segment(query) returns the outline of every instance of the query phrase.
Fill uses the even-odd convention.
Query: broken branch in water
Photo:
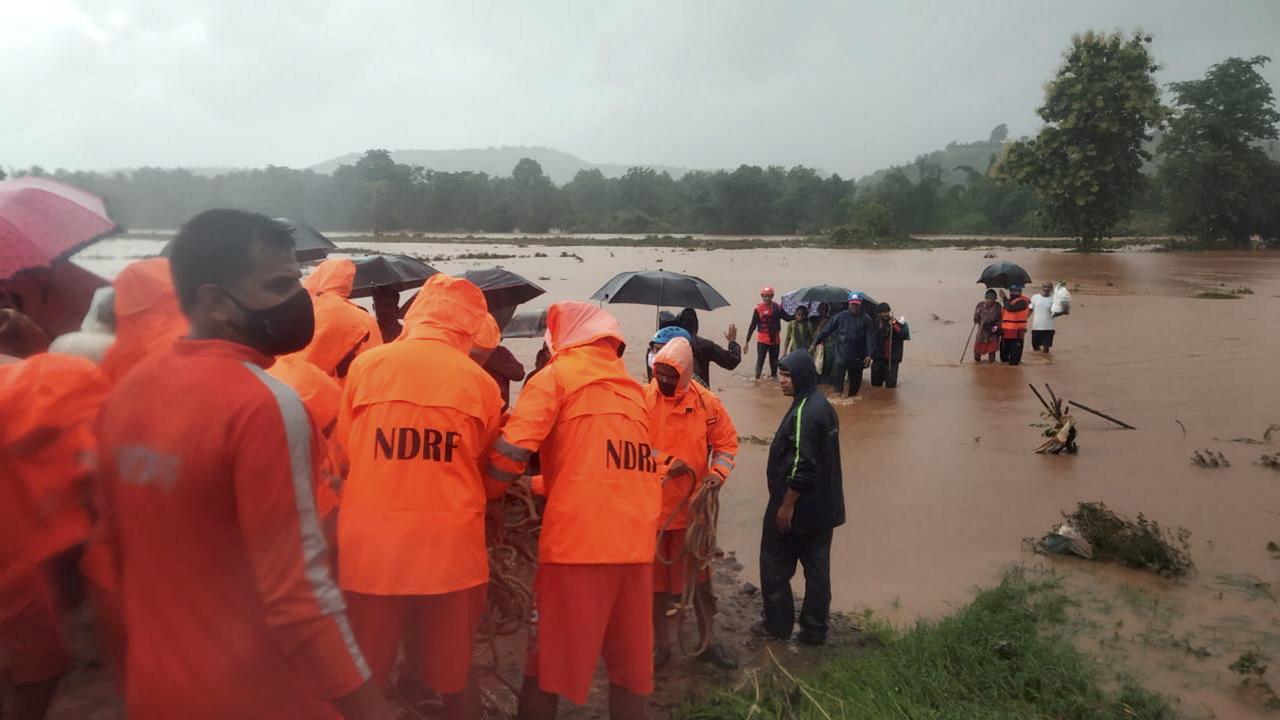
[[[1041,395],[1037,389],[1033,385],[1029,384],[1029,387],[1036,396],[1041,403],[1044,408],[1047,412],[1052,412],[1052,410],[1048,404]]]
[[[1043,435],[1049,439],[1036,448],[1035,453],[1040,454],[1059,454],[1064,453],[1074,454],[1079,450],[1076,441],[1077,433],[1075,419],[1069,415],[1069,411],[1053,392],[1051,387],[1046,382],[1046,388],[1053,400],[1052,404],[1048,403],[1034,386],[1030,386],[1032,390],[1045,408],[1044,416],[1054,421],[1053,426],[1044,431]]]
[[[1185,426],[1179,419],[1174,419],[1173,421],[1180,426],[1184,439],[1187,435],[1187,431]]]
[[[1069,404],[1073,406],[1091,413],[1116,424],[1124,428],[1136,431],[1135,427],[1118,419],[1074,401],[1068,401]]]

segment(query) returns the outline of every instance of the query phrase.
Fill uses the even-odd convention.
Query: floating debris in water
[[[1054,423],[1042,432],[1043,436],[1049,439],[1035,449],[1036,454],[1075,454],[1079,448],[1076,441],[1077,433],[1075,419],[1071,415],[1066,401],[1057,397],[1047,382],[1045,387],[1053,403],[1047,402],[1034,385],[1028,385],[1044,408],[1042,415]]]
[[[747,443],[757,445],[770,445],[772,442],[772,438],[768,436],[768,438],[755,435],[738,436],[739,442]]]
[[[1191,457],[1191,463],[1203,468],[1212,468],[1231,467],[1231,463],[1222,452],[1209,449],[1195,451]]]
[[[1171,533],[1140,513],[1135,520],[1117,514],[1101,502],[1081,502],[1072,514],[1062,513],[1066,523],[1056,526],[1040,539],[1026,541],[1035,551],[1047,553],[1056,552],[1053,548],[1061,546],[1062,527],[1069,527],[1082,541],[1087,542],[1094,560],[1117,562],[1128,567],[1153,570],[1164,576],[1184,576],[1194,567],[1189,548],[1190,531],[1180,527]]]

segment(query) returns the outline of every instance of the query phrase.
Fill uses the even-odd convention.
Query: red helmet
[[[760,295],[775,295],[774,288],[767,286],[761,289]]]

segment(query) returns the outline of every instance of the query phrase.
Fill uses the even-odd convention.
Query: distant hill
[[[967,180],[967,174],[956,169],[962,166],[968,166],[980,173],[986,173],[994,158],[998,156],[1006,142],[977,141],[969,143],[951,142],[944,149],[934,151],[922,156],[929,163],[941,166],[943,185],[964,184]],[[919,180],[919,176],[914,161],[900,166],[882,169],[860,179],[857,183],[859,187],[869,187],[877,184],[893,169],[901,169],[913,183]]]
[[[608,178],[622,177],[630,165],[589,163],[571,154],[549,148],[510,146],[453,150],[429,150],[415,149],[390,151],[395,162],[446,172],[482,172],[494,176],[508,176],[521,158],[527,157],[538,162],[548,177],[557,184],[568,183],[579,170],[597,168]],[[312,166],[312,170],[331,174],[339,165],[355,163],[364,153],[352,153]],[[674,178],[678,178],[690,171],[685,168],[656,165],[644,165],[660,172],[666,171]]]

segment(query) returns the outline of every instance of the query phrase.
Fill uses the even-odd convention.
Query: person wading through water
[[[693,519],[690,504],[697,492],[717,493],[734,468],[739,445],[735,427],[719,398],[710,390],[692,381],[693,356],[688,340],[676,336],[660,348],[654,362],[654,379],[645,387],[652,446],[682,461],[688,472],[668,477],[664,485],[658,549],[654,564],[654,595],[655,667],[661,667],[671,660],[671,640],[667,612],[672,602],[684,596],[688,565],[699,561],[687,554],[685,546],[687,531]],[[709,643],[699,658],[721,669],[734,670],[738,663],[714,640],[713,617],[716,602],[708,571],[699,572],[694,598],[700,635]],[[703,528],[713,533],[716,528]]]
[[[910,340],[910,329],[906,321],[893,318],[891,306],[887,303],[881,303],[877,306],[876,327],[876,340],[871,349],[872,360],[870,378],[872,387],[897,388],[899,367],[904,355],[904,342]]]
[[[300,284],[291,231],[265,216],[234,210],[209,210],[186,222],[170,245],[170,263],[181,308],[190,321],[190,334],[141,362],[115,387],[102,412],[99,463],[103,501],[95,533],[111,552],[127,630],[125,706],[129,718],[331,718],[335,708],[346,718],[392,718],[348,624],[341,593],[330,575],[328,553],[316,512],[314,492],[325,452],[324,440],[294,390],[265,372],[274,357],[301,350],[312,339],[314,320],[311,298]]]
[[[559,302],[548,307],[547,332],[551,361],[526,383],[506,424],[489,457],[488,478],[503,484],[518,479],[535,452],[539,453],[547,500],[539,542],[538,566],[534,583],[534,608],[518,716],[525,720],[545,720],[556,716],[560,695],[579,705],[585,703],[599,659],[604,656],[609,680],[609,713],[615,720],[632,720],[646,716],[645,697],[653,691],[653,567],[662,495],[662,471],[680,472],[676,462],[662,469],[652,447],[643,388],[629,376],[621,358],[626,344],[616,319],[597,306],[578,302]]]
[[[808,349],[810,355],[829,337],[835,336],[836,342],[833,380],[836,391],[847,398],[857,395],[862,383],[864,369],[870,365],[869,353],[876,339],[874,319],[863,311],[863,298],[858,292],[851,292],[849,298],[848,309],[835,315],[817,335]],[[848,381],[848,391],[844,390],[846,377]]]
[[[738,329],[735,323],[729,323],[724,335],[728,347],[722,347],[715,342],[699,335],[699,321],[696,311],[691,308],[684,308],[675,319],[675,324],[684,329],[690,334],[694,360],[694,378],[706,386],[710,388],[710,367],[713,363],[727,370],[737,369],[742,359],[742,348],[737,342]]]
[[[778,372],[778,360],[781,343],[781,321],[793,321],[793,317],[774,301],[774,288],[766,287],[761,290],[761,301],[754,309],[747,331],[746,350],[749,350],[752,332],[757,332],[757,356],[755,368],[755,379],[760,380],[766,356],[769,361],[771,377],[776,379]]]
[[[805,305],[799,305],[794,312],[794,319],[788,324],[782,353],[789,353],[798,349],[806,349],[811,345],[816,334],[815,324],[809,317],[809,308]]]
[[[1012,366],[1019,365],[1023,356],[1024,341],[1031,309],[1030,299],[1022,295],[1023,286],[1016,284],[1010,285],[1008,297],[1001,289],[1002,308],[1000,358]]]
[[[987,289],[984,295],[984,300],[976,305],[973,316],[973,321],[976,326],[976,336],[973,349],[975,363],[981,363],[985,354],[992,363],[996,362],[996,355],[999,349],[1001,334],[1000,324],[1002,311],[1001,306],[997,299],[997,292],[993,289]]]
[[[831,594],[830,553],[834,528],[846,522],[840,457],[838,417],[818,386],[816,369],[808,351],[795,351],[782,360],[781,390],[793,402],[779,425],[768,454],[767,471],[769,498],[763,520],[760,561],[764,621],[755,630],[766,637],[788,641],[796,621],[791,581],[798,563],[803,566],[805,581],[804,600],[799,619],[798,639],[805,644],[822,644],[826,641]]]

